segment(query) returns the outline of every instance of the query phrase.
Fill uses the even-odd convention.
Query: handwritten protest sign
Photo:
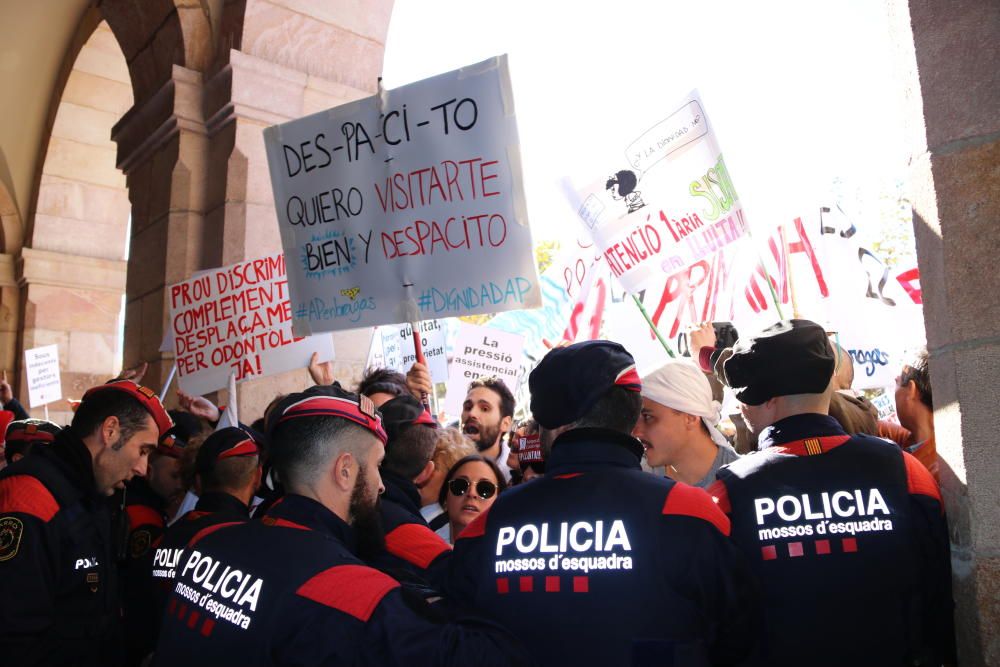
[[[412,328],[410,324],[402,324],[395,326],[384,326],[374,329],[367,368],[379,367],[392,369],[405,374],[412,366],[415,361],[415,350],[412,338]],[[445,382],[448,378],[446,339],[445,329],[442,322],[437,320],[428,320],[418,323],[424,357],[434,382]]]
[[[330,336],[303,338],[294,336],[291,330],[291,309],[288,293],[285,258],[281,253],[201,273],[169,288],[171,329],[181,390],[191,394],[200,395],[226,387],[231,372],[235,371],[239,381],[306,367],[313,352],[319,353],[321,361],[333,358],[333,344]]]
[[[26,374],[29,396],[29,404],[32,408],[49,404],[62,398],[58,351],[58,347],[55,343],[51,345],[25,350]]]
[[[459,327],[447,387],[445,410],[452,415],[460,414],[468,384],[477,378],[494,376],[502,379],[513,392],[517,387],[521,370],[522,349],[524,340],[522,336],[486,327],[461,322]]]
[[[294,331],[300,334],[540,306],[540,293],[522,187],[518,139],[506,56],[500,57],[264,130],[281,238],[288,264]]]

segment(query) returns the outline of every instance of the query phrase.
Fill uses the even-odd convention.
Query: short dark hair
[[[443,508],[448,489],[448,484],[455,476],[460,468],[468,463],[475,462],[481,462],[487,464],[491,469],[495,475],[497,480],[497,496],[507,488],[507,482],[502,472],[496,462],[490,458],[477,453],[466,456],[456,462],[449,470],[442,484],[439,494],[439,503]]]
[[[139,401],[125,392],[117,391],[101,391],[81,403],[74,415],[70,427],[71,431],[81,438],[93,435],[109,416],[116,416],[119,420],[121,440],[127,441],[136,433],[146,427],[153,417]]]
[[[467,394],[476,388],[486,388],[495,392],[500,397],[500,409],[501,417],[513,417],[515,409],[515,400],[512,393],[503,380],[497,377],[486,377],[477,379],[470,383],[467,390]]]
[[[437,429],[421,424],[415,424],[406,428],[396,437],[386,444],[386,452],[381,467],[406,479],[411,480],[419,474],[433,457],[438,436]]]
[[[203,491],[221,491],[242,489],[248,485],[253,478],[259,465],[259,458],[255,456],[237,456],[215,461],[210,470],[199,473],[203,487]]]
[[[367,454],[367,448],[360,447],[364,435],[375,440],[374,434],[360,426],[342,418],[326,415],[287,419],[274,426],[270,439],[269,459],[286,490],[303,482],[310,482],[325,468],[331,457],[343,451],[349,451],[360,459]]]
[[[388,368],[372,368],[365,371],[357,387],[357,393],[361,395],[370,396],[377,393],[386,393],[395,396],[408,395],[409,391],[406,384],[406,378],[402,373]]]
[[[606,181],[606,189],[610,189],[614,185],[618,185],[620,194],[624,196],[633,192],[637,184],[637,178],[633,171],[627,170],[621,170]]]
[[[590,427],[604,428],[630,434],[638,421],[642,406],[642,400],[639,392],[629,390],[620,386],[614,386],[602,395],[592,407],[573,425],[577,428]]]
[[[905,365],[900,375],[900,386],[904,386],[912,380],[916,385],[921,402],[933,411],[933,399],[929,368],[929,355],[926,348],[921,348],[914,355],[910,362]]]

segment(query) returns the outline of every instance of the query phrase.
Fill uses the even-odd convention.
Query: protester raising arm
[[[0,407],[13,413],[15,422],[17,421],[30,418],[28,413],[20,403],[14,396],[11,386],[7,380],[6,371],[4,371],[2,380],[0,380]]]

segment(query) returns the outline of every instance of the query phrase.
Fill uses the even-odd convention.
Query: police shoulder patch
[[[17,555],[24,528],[23,522],[19,519],[14,517],[4,517],[0,519],[0,562],[6,561],[11,559]]]
[[[151,542],[151,532],[145,529],[141,529],[133,532],[130,541],[130,554],[132,558],[137,559],[143,556],[149,549]]]

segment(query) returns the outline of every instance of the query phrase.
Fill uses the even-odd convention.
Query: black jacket
[[[118,590],[108,499],[97,494],[91,455],[81,440],[69,429],[64,429],[49,447],[38,448],[30,455],[0,472],[0,662],[5,665],[116,665],[121,662]]]

